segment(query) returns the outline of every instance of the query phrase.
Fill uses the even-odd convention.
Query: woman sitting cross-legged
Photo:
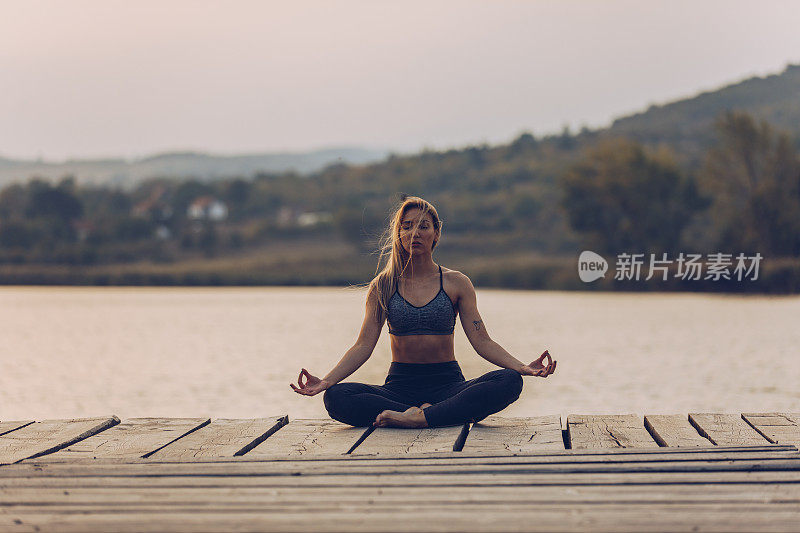
[[[385,267],[370,283],[366,301],[366,315],[357,341],[322,380],[302,368],[297,384],[290,384],[294,391],[303,395],[312,396],[324,391],[324,404],[332,419],[354,426],[432,427],[454,425],[480,420],[507,407],[519,397],[523,386],[522,375],[546,377],[555,371],[556,363],[547,351],[531,363],[525,364],[515,358],[489,337],[478,310],[474,287],[467,275],[434,264],[432,253],[441,235],[441,222],[435,209],[429,202],[417,197],[408,197],[400,205],[392,218],[382,255],[388,257]],[[341,381],[361,367],[371,355],[387,319],[391,341],[392,361],[384,386]],[[458,313],[467,338],[480,356],[502,368],[466,381],[454,356],[453,332]]]

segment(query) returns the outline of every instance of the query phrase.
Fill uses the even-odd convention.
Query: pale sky
[[[800,1],[611,0],[559,1],[323,1],[51,0],[0,0],[0,156],[12,158],[138,157],[166,151],[191,150],[228,154],[352,145],[408,151],[427,148],[442,149],[484,142],[507,142],[526,129],[540,135],[560,131],[562,127],[605,126],[615,117],[753,76],[781,72],[788,63],[800,63]]]

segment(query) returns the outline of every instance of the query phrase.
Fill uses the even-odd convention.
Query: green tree
[[[764,120],[759,122],[750,114],[739,111],[729,111],[720,116],[717,122],[718,144],[708,151],[702,173],[702,187],[712,195],[714,219],[718,222],[719,245],[745,251],[785,256],[800,256],[800,160],[788,133],[778,131]]]
[[[115,240],[119,242],[127,242],[148,239],[152,238],[154,230],[154,225],[152,221],[139,218],[135,218],[125,216],[114,221],[112,234]]]
[[[243,208],[248,200],[250,193],[252,183],[241,178],[238,178],[222,183],[223,193],[222,198],[228,204],[230,211],[230,218],[235,219],[239,219]]]
[[[0,220],[7,221],[5,220],[23,219],[25,214],[25,209],[27,201],[27,189],[20,184],[10,184],[0,192]]]
[[[11,222],[0,225],[0,247],[13,248],[27,248],[34,244],[37,237],[36,233],[26,224],[18,222]]]
[[[48,247],[53,243],[61,241],[75,241],[76,233],[71,223],[83,215],[83,205],[74,192],[75,188],[74,179],[64,179],[58,186],[54,187],[49,183],[42,180],[31,180],[27,187],[27,199],[24,214],[29,223],[38,227],[41,231],[43,246]]]
[[[375,247],[380,237],[380,233],[385,222],[379,214],[367,208],[359,208],[353,201],[339,208],[333,213],[333,225],[341,236],[361,250],[368,250]]]
[[[198,236],[198,246],[203,250],[204,254],[208,257],[214,256],[216,253],[219,237],[213,223],[206,221],[203,226]]]
[[[83,210],[81,202],[72,192],[73,186],[63,183],[54,188],[48,183],[36,180],[29,183],[30,193],[26,214],[32,218],[55,218],[65,223],[77,218],[82,214]]]
[[[571,225],[584,239],[584,244],[597,251],[615,254],[625,252],[650,253],[675,252],[680,245],[682,232],[693,215],[706,206],[706,202],[698,193],[693,180],[681,173],[670,154],[664,150],[654,153],[647,152],[641,144],[624,139],[606,139],[588,151],[585,157],[566,172],[561,181],[564,207]]]

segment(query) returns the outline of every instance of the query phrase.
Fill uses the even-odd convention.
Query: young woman
[[[522,375],[546,377],[555,371],[556,363],[547,351],[530,364],[523,364],[491,339],[478,312],[474,287],[466,274],[438,266],[432,259],[433,250],[441,237],[441,222],[435,208],[420,197],[408,197],[399,205],[385,234],[379,263],[387,256],[385,267],[370,283],[366,301],[366,313],[358,339],[329,373],[321,379],[302,369],[297,384],[290,385],[297,394],[312,396],[324,391],[324,405],[333,419],[355,426],[435,427],[461,424],[468,421],[478,421],[505,408],[517,399],[522,391]],[[391,343],[392,361],[384,386],[349,382],[339,383],[365,363],[372,353],[387,318]],[[502,368],[466,381],[454,356],[453,330],[458,313],[464,330],[470,342],[479,355]]]

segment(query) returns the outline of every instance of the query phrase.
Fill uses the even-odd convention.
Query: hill
[[[249,177],[257,173],[276,173],[292,171],[304,174],[317,171],[333,163],[362,164],[383,159],[388,155],[388,151],[359,148],[333,148],[304,152],[262,153],[226,156],[192,152],[164,153],[134,160],[118,159],[78,159],[61,162],[52,162],[37,160],[17,160],[0,158],[0,187],[9,183],[22,182],[33,176],[56,180],[72,174],[80,184],[115,185],[130,189],[145,179],[156,177],[185,178],[196,178],[204,181],[234,176]]]
[[[649,145],[666,144],[673,148],[686,165],[695,166],[699,161],[703,152],[714,142],[714,120],[722,112],[732,109],[745,110],[757,118],[766,120],[774,126],[788,131],[796,139],[800,139],[800,65],[788,65],[782,73],[761,77],[754,77],[711,91],[704,92],[692,97],[661,105],[653,105],[645,111],[616,119],[610,128],[603,130],[607,134],[627,137]]]

